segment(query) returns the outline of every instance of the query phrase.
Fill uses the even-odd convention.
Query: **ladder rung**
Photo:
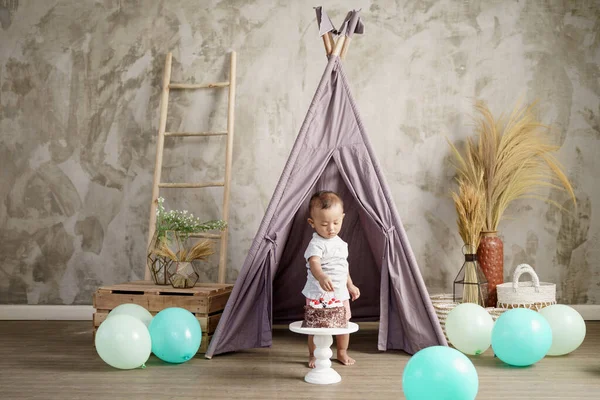
[[[203,136],[225,136],[229,133],[225,131],[226,132],[165,132],[165,136],[180,137],[191,137],[196,136],[194,137]]]
[[[217,83],[199,84],[176,83],[170,83],[169,86],[170,89],[191,89],[214,88],[220,88],[227,87],[229,86],[229,82],[215,82]]]
[[[222,181],[220,182],[216,182],[196,183],[161,183],[160,182],[159,187],[164,188],[198,188],[211,187],[224,186],[224,182]]]
[[[223,238],[221,234],[202,233],[201,233],[194,233],[189,235],[192,237],[199,238],[204,238],[219,239]]]

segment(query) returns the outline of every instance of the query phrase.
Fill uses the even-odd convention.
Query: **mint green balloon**
[[[103,322],[99,327],[96,333],[95,340],[95,344],[96,350],[101,359],[114,368],[123,369],[132,369],[140,367],[145,367],[145,362],[148,360],[151,353],[151,338],[147,327],[143,322],[129,315],[114,315]]]
[[[451,344],[458,350],[466,354],[475,355],[485,352],[490,346],[494,322],[491,316],[484,308],[477,304],[471,303],[462,303],[455,307],[447,316],[445,326],[447,336]]]
[[[475,400],[478,390],[478,374],[471,360],[457,350],[444,346],[432,346],[419,351],[413,355],[407,364],[403,372],[402,383],[403,392],[408,400]]]
[[[182,363],[191,359],[197,352],[201,344],[202,334],[200,324],[196,317],[190,312],[182,308],[172,307],[160,311],[153,319],[149,327],[149,330],[152,342],[152,352],[159,358],[164,361],[171,363]]]
[[[139,305],[131,303],[127,303],[118,306],[108,313],[107,318],[116,315],[129,315],[141,321],[148,327],[153,317],[151,313],[145,308]]]
[[[555,304],[542,309],[538,312],[546,319],[550,326],[552,331],[552,344],[547,354],[553,356],[565,355],[577,349],[582,343],[586,335],[586,326],[583,317],[574,309],[566,305],[559,304]]]
[[[495,354],[498,358],[509,365],[518,366],[528,366],[534,364],[544,358],[551,346],[552,342],[552,331],[549,324],[543,316],[537,312],[529,309],[521,308],[517,308],[508,310],[502,313],[495,323],[492,333],[492,347]]]

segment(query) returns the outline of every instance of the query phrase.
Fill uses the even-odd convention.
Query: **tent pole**
[[[331,32],[327,32],[326,34],[322,36],[326,52],[327,57],[328,56],[332,53],[333,49],[333,45],[334,41]]]
[[[346,39],[346,37],[345,35],[341,35],[338,39],[336,43],[335,47],[332,54],[338,56],[339,56],[342,50],[342,48]]]
[[[351,38],[352,37],[346,37],[341,50],[340,57],[342,59],[344,59],[347,53],[350,44]]]

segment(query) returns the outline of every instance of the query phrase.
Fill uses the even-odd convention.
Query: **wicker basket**
[[[455,303],[453,299],[453,295],[451,294],[434,294],[436,295],[431,295],[429,296],[433,304],[448,303]],[[457,305],[460,302],[456,302]]]
[[[445,324],[448,314],[458,305],[462,302],[455,302],[452,294],[437,294],[435,295],[430,295],[431,300],[437,316],[445,336],[448,342],[449,342],[446,332]],[[501,314],[507,309],[501,308],[487,307],[489,308],[485,308],[492,317],[495,322]]]
[[[449,340],[446,333],[445,324],[447,316],[459,303],[453,301],[453,296],[449,294],[449,299],[446,297],[444,302],[444,296],[448,296],[448,295],[437,295],[435,296],[431,296],[432,300],[432,303],[446,339],[449,343]],[[433,298],[436,297],[436,299]]]
[[[512,282],[497,285],[498,299],[497,307],[509,309],[516,308],[526,308],[538,311],[545,307],[556,303],[556,285],[553,283],[540,282],[535,270],[529,264],[520,264],[515,269]],[[522,274],[528,274],[532,277],[532,281],[518,282]]]
[[[491,307],[487,307],[486,310],[492,317],[494,321],[495,322],[500,316],[503,312],[507,311],[507,309],[505,308],[499,308]]]

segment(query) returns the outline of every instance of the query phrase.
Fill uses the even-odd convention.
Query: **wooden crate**
[[[131,303],[145,307],[153,316],[165,308],[174,307],[184,308],[194,314],[198,320],[202,329],[202,342],[198,353],[205,353],[233,288],[232,284],[221,284],[201,283],[190,289],[178,289],[163,285],[156,285],[148,281],[137,281],[126,283],[101,287],[96,291],[93,297],[93,303],[95,310],[93,317],[94,334],[100,324],[104,321],[111,310],[122,304]]]

